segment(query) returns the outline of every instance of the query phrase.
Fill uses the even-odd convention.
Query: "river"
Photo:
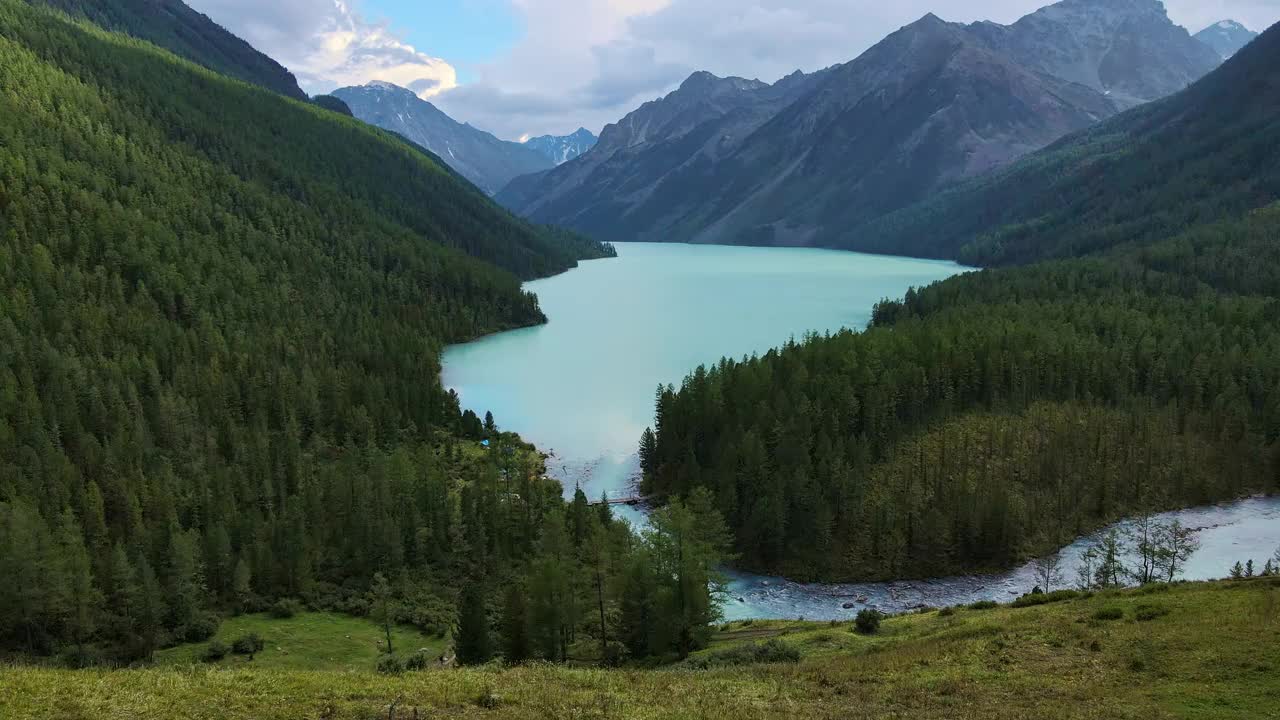
[[[538,295],[549,324],[494,335],[445,350],[442,382],[459,393],[463,405],[481,415],[491,410],[502,429],[513,431],[551,455],[547,470],[564,484],[569,496],[579,484],[594,499],[607,492],[613,498],[634,495],[638,469],[636,449],[640,433],[652,422],[654,391],[659,384],[678,384],[696,366],[767,351],[794,337],[865,326],[875,302],[967,270],[953,263],[822,250],[662,244],[620,244],[618,258],[584,262],[579,269],[525,285]],[[843,586],[794,584],[781,579],[733,573],[725,612],[728,617],[835,619],[849,617],[867,604],[892,612],[923,604],[938,606],[983,599],[1007,599],[1034,586],[1029,567],[999,576]],[[1199,511],[1183,520],[1194,527],[1214,527],[1201,533],[1204,549],[1193,559],[1188,576],[1217,577],[1246,550],[1260,563],[1280,541],[1280,501],[1262,499]],[[617,512],[640,524],[644,517],[637,508],[619,507]],[[1066,549],[1068,567],[1073,567],[1079,544]]]

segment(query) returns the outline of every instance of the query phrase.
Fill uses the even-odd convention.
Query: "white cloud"
[[[1011,22],[1053,0],[761,0],[508,0],[526,32],[514,48],[471,70],[476,80],[460,85],[452,65],[406,44],[391,26],[366,22],[348,0],[188,0],[293,70],[309,92],[380,79],[411,87],[455,117],[506,138],[569,132],[582,125],[596,132],[641,104],[673,89],[693,70],[772,81],[796,69],[812,71],[852,59],[888,34],[932,11],[947,20]],[[1171,18],[1194,32],[1223,18],[1234,18],[1259,31],[1280,19],[1280,0],[1166,0]]]
[[[797,69],[808,72],[851,60],[891,32],[931,12],[951,21],[991,20],[1007,24],[1053,0],[899,0],[892,2],[873,0],[511,0],[527,21],[528,33],[516,49],[482,69],[476,82],[441,95],[435,100],[449,113],[507,137],[552,132],[563,133],[583,125],[595,131],[646,101],[672,90],[693,69],[772,81]],[[1171,19],[1195,31],[1230,16],[1260,30],[1280,18],[1280,2],[1273,0],[1167,0]]]
[[[402,40],[388,24],[366,21],[348,0],[187,0],[191,5],[270,55],[293,72],[304,89],[313,94],[327,92],[341,86],[362,84],[375,79],[388,81],[413,89],[426,98],[458,86],[457,71],[447,61],[419,51]]]

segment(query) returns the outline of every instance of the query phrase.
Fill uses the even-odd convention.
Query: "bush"
[[[601,664],[606,667],[614,668],[621,667],[627,660],[629,653],[625,645],[619,642],[610,640],[606,645],[603,658],[601,660]]]
[[[102,660],[98,653],[89,645],[73,647],[60,654],[58,662],[61,666],[73,669],[85,669],[100,664]]]
[[[376,664],[376,669],[378,673],[389,675],[402,674],[405,670],[405,663],[395,656],[390,654],[384,654],[378,660]]]
[[[1136,607],[1135,616],[1138,621],[1150,621],[1166,615],[1170,612],[1168,608],[1161,606],[1143,604]]]
[[[875,634],[879,630],[884,614],[876,610],[867,608],[859,612],[855,620],[854,628],[858,633],[866,635]]]
[[[756,664],[777,663],[798,663],[802,656],[798,649],[778,640],[772,639],[762,643],[741,645],[693,659],[688,662],[689,666],[698,669]]]
[[[202,613],[190,621],[182,630],[181,635],[186,642],[202,642],[214,636],[220,624],[220,618],[212,613]]]
[[[999,605],[995,601],[987,600],[974,602],[968,605],[968,609],[978,611],[983,610],[996,609]]]
[[[404,660],[403,669],[409,671],[420,671],[428,669],[433,665],[434,660],[428,651],[420,650],[410,655]]]
[[[1093,613],[1092,618],[1099,621],[1112,621],[1122,619],[1124,615],[1123,608],[1112,606],[1097,610]]]
[[[228,649],[226,645],[218,640],[210,642],[202,654],[201,659],[207,663],[215,663],[225,658],[228,653]]]
[[[1012,603],[1012,607],[1019,608],[1034,606],[1071,600],[1080,597],[1080,592],[1073,590],[1060,590],[1049,593],[1033,593],[1019,597]]]
[[[956,612],[954,607],[949,606],[941,609],[938,613],[940,617],[948,617],[953,616]]]
[[[273,618],[280,619],[289,619],[303,612],[303,607],[298,600],[290,598],[286,598],[278,601],[271,606],[269,613]]]
[[[263,639],[255,633],[250,633],[236,639],[231,646],[232,650],[235,654],[252,656],[264,649],[265,643]]]

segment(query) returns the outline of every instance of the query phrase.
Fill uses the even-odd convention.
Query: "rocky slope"
[[[563,164],[580,156],[590,150],[597,143],[598,139],[594,134],[584,128],[580,128],[572,134],[565,136],[545,135],[528,139],[523,144],[527,147],[541,153],[557,165]]]
[[[796,74],[774,85],[697,73],[669,97],[647,104],[604,131],[597,147],[582,157],[541,175],[518,178],[498,197],[503,204],[541,221],[565,224],[604,239],[802,245],[842,244],[847,229],[926,197],[941,188],[987,172],[1134,105],[1178,91],[1219,64],[1217,55],[1171,22],[1157,0],[1065,0],[1010,25],[946,23],[932,14],[898,31],[851,62],[810,76]]]
[[[489,133],[455,121],[432,104],[420,98],[410,90],[386,82],[373,82],[363,86],[342,88],[334,91],[332,95],[344,101],[358,119],[399,134],[434,153],[460,174],[488,194],[493,195],[515,177],[544,170],[553,166],[551,159],[534,149],[518,143],[501,140]]]
[[[1124,110],[1177,92],[1214,69],[1223,59],[1170,20],[1160,0],[1065,0],[1028,15],[1008,27],[989,22],[973,24],[970,29],[985,40],[995,51],[1028,68],[1084,85],[1107,95]]]
[[[1258,33],[1252,31],[1237,22],[1230,20],[1223,20],[1201,31],[1195,35],[1195,39],[1209,46],[1224,59],[1234,56],[1241,49],[1258,37]]]

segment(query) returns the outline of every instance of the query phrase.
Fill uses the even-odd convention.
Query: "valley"
[[[584,14],[446,0],[424,7],[303,0],[282,4],[202,0],[0,0],[0,717],[18,720],[499,717],[664,718],[1266,718],[1280,696],[1280,210],[1280,24],[1262,32],[1157,0],[1074,0],[945,18],[900,6],[850,11],[869,36],[820,4],[792,3],[776,15],[679,0],[642,11],[611,2]],[[1227,0],[1221,9],[1260,29],[1274,14]]]

